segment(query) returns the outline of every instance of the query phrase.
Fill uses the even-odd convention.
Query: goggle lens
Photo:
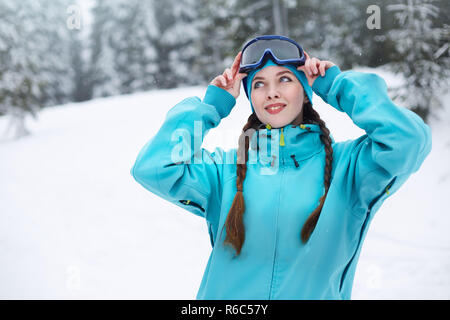
[[[253,43],[246,47],[242,55],[241,60],[241,66],[251,65],[256,63],[260,60],[266,49],[271,49],[272,53],[280,60],[284,60],[301,59],[303,55],[299,48],[295,44],[285,40],[277,39],[269,39],[267,40],[259,40]]]

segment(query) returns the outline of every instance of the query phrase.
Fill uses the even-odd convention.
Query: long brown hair
[[[226,230],[226,236],[224,243],[233,246],[237,254],[240,254],[245,238],[245,228],[243,222],[243,217],[245,210],[245,204],[243,194],[243,183],[246,177],[249,143],[252,135],[262,124],[254,112],[249,117],[247,122],[244,126],[239,141],[237,152],[238,157],[237,166],[237,180],[236,178],[237,191],[225,222]],[[314,123],[318,124],[321,130],[320,138],[325,148],[326,155],[325,158],[325,168],[324,181],[325,191],[323,195],[320,199],[319,204],[306,220],[302,228],[300,236],[303,243],[306,243],[314,230],[318,220],[328,192],[331,180],[333,154],[332,143],[330,136],[330,132],[319,115],[312,107],[311,102],[307,99],[305,94],[305,102],[303,106],[303,123]],[[253,129],[250,135],[246,134],[248,129]],[[242,161],[241,156],[245,156],[245,161]]]

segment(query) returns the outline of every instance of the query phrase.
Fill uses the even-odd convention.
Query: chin
[[[290,116],[285,114],[281,115],[281,114],[271,116],[266,114],[266,110],[262,111],[263,117],[259,117],[257,113],[258,118],[262,123],[266,124],[270,124],[272,128],[280,128],[285,126],[291,123],[296,118],[294,115]]]
[[[285,126],[292,122],[285,119],[266,119],[268,120],[264,122],[270,124],[272,128],[280,128]]]

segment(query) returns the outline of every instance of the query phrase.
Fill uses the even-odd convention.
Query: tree
[[[391,62],[390,66],[394,72],[402,74],[405,80],[404,84],[391,90],[394,94],[394,99],[408,106],[426,121],[432,111],[443,106],[440,97],[443,89],[448,87],[450,64],[447,41],[447,48],[441,46],[442,40],[446,35],[448,42],[448,27],[434,27],[433,23],[440,10],[434,5],[432,0],[404,0],[402,4],[389,5],[388,9],[394,12],[399,26],[389,32],[389,36],[395,43],[395,49],[398,55],[397,61]]]
[[[88,48],[84,45],[82,33],[78,30],[72,30],[70,37],[70,41],[69,45],[70,51],[70,67],[73,73],[72,80],[72,88],[70,96],[71,101],[79,102],[89,100],[91,99],[93,94],[92,89],[88,60],[85,56],[85,54]]]
[[[154,23],[151,18],[152,7],[151,2],[136,0],[129,0],[127,1],[121,1],[118,7],[118,13],[115,19],[112,23],[114,32],[111,33],[109,44],[113,53],[114,59],[114,65],[113,65],[118,82],[120,94],[125,94],[138,91],[148,90],[155,87],[154,82],[154,76],[152,70],[152,63],[156,54],[148,39],[149,33],[152,28]]]
[[[115,61],[114,52],[111,46],[111,39],[114,33],[118,31],[114,24],[117,18],[120,0],[96,0],[95,4],[92,9],[92,18],[93,20],[91,29],[89,45],[90,49],[89,68],[87,80],[90,85],[92,97],[102,97],[120,94],[120,83],[115,70]]]
[[[167,0],[165,1],[156,1],[152,2],[152,14],[151,19],[154,23],[149,33],[148,42],[155,51],[155,57],[153,62],[154,70],[155,84],[157,88],[172,88],[176,87],[180,84],[192,83],[192,79],[196,74],[190,71],[190,66],[199,54],[198,48],[193,48],[195,41],[198,37],[197,24],[193,24],[196,18],[195,10],[193,10],[195,1],[189,0]]]
[[[0,113],[9,115],[11,120],[9,129],[13,130],[13,137],[20,137],[28,134],[25,124],[25,118],[29,115],[36,117],[39,109],[46,105],[58,104],[68,100],[71,82],[70,75],[70,70],[67,70],[68,62],[68,48],[65,41],[67,37],[66,18],[66,2],[62,1],[55,3],[49,0],[34,1],[30,0],[22,1],[4,1],[0,2],[0,55]]]

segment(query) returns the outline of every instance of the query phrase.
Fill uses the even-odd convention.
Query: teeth
[[[284,106],[278,106],[274,107],[270,107],[267,109],[274,111],[272,110],[277,110],[283,107]]]

